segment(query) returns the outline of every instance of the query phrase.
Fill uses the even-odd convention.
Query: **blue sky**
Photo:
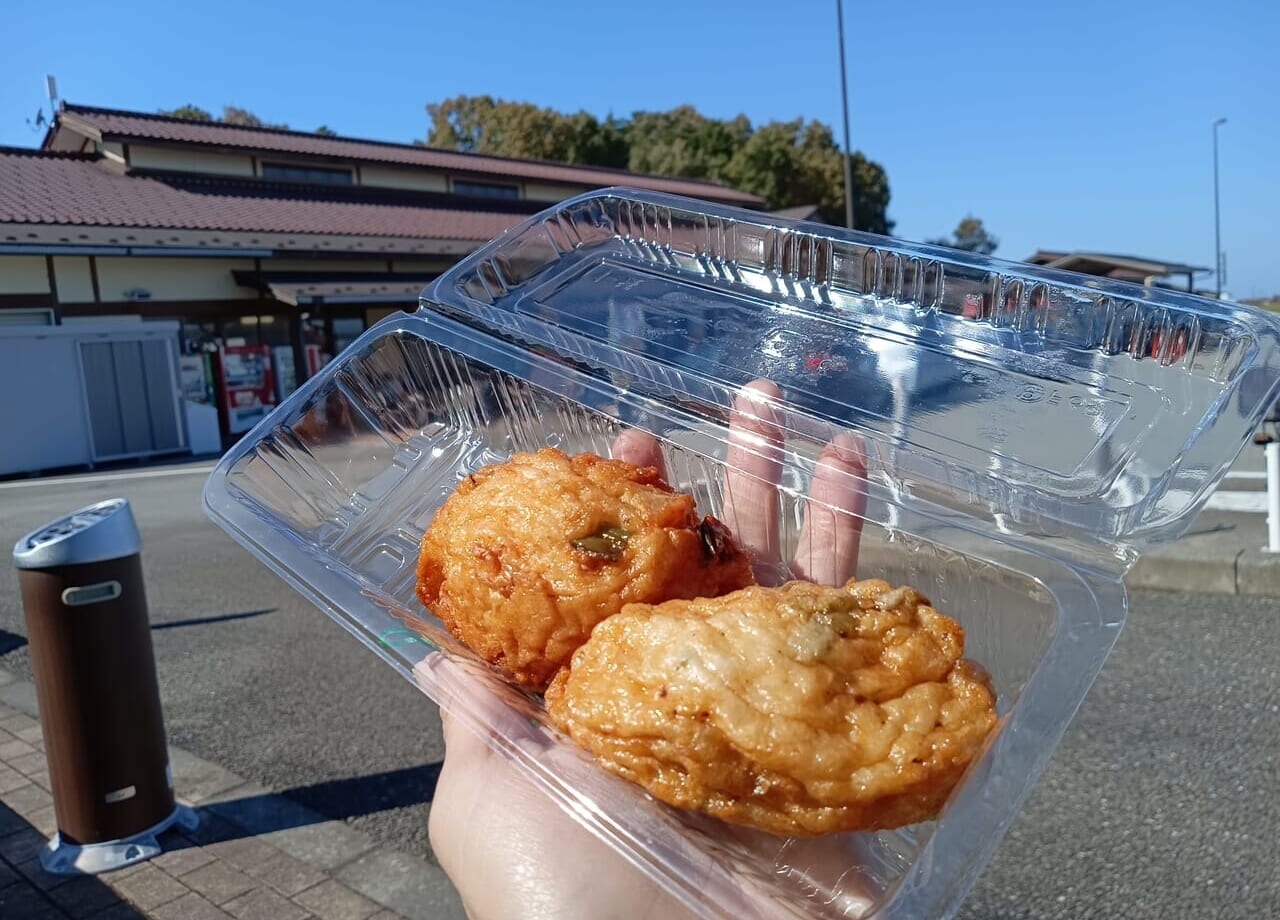
[[[1222,224],[1230,293],[1239,298],[1280,293],[1280,54],[1280,4],[1273,0],[947,3],[846,0],[853,145],[887,168],[898,235],[912,240],[947,233],[967,211],[981,217],[1001,241],[997,255],[1020,259],[1041,247],[1133,253],[1209,266],[1214,262],[1210,121],[1221,115]],[[463,93],[493,95],[604,115],[692,103],[711,116],[746,114],[755,122],[804,116],[839,125],[838,65],[832,0],[605,3],[595,2],[221,2],[98,3],[10,3],[0,48],[0,144],[35,145],[40,138],[25,123],[43,101],[43,74],[56,74],[62,97],[78,103],[149,111],[190,102],[215,111],[227,102],[306,130],[325,123],[344,134],[403,141],[426,134],[425,103]]]

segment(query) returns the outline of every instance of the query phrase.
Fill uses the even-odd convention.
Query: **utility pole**
[[[1215,280],[1217,297],[1221,298],[1223,283],[1223,259],[1220,235],[1219,182],[1218,153],[1218,128],[1228,120],[1224,117],[1220,117],[1213,122],[1213,167],[1214,189],[1215,237]]]
[[[849,229],[854,228],[855,222],[849,119],[844,31],[843,26],[843,0],[836,0],[837,12],[840,70],[844,136],[844,161],[846,224]]]

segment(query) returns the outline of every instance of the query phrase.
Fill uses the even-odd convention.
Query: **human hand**
[[[435,791],[429,825],[431,843],[439,863],[453,881],[472,920],[500,920],[520,916],[567,920],[687,918],[693,916],[682,904],[575,821],[459,717],[450,715],[448,701],[441,701],[446,757]],[[780,580],[784,570],[778,491],[782,470],[783,432],[780,426],[782,393],[769,381],[756,381],[741,390],[731,412],[725,491],[724,522],[753,557],[760,580]],[[865,458],[858,439],[840,434],[821,452],[809,490],[810,497],[790,571],[793,576],[838,585],[855,575],[865,498]],[[436,654],[419,668],[426,680],[485,712],[473,725],[485,724],[497,736],[533,738],[526,722],[465,669]],[[788,865],[807,875],[839,877],[853,858],[844,843],[823,849],[822,841],[783,841],[770,837],[765,845],[788,848]],[[613,445],[613,457],[666,471],[658,442],[647,433],[629,429]],[[766,835],[743,828],[725,830],[746,846]]]
[[[780,425],[784,396],[773,382],[759,379],[740,389],[730,416],[728,453],[726,458],[724,523],[752,556],[758,578],[763,582],[779,581],[783,563],[778,488],[781,479],[784,433]],[[843,584],[856,573],[866,495],[865,491],[866,459],[860,440],[849,434],[839,434],[821,451],[810,487],[802,528],[789,571],[791,577],[833,585]],[[613,456],[640,466],[655,466],[666,477],[664,460],[658,441],[646,432],[633,429],[623,432],[613,444]]]

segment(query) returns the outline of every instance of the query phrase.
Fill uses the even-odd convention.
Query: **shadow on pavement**
[[[265,609],[229,614],[152,624],[152,630],[159,630],[232,621],[258,617],[275,612],[276,608]]]
[[[233,621],[253,618],[274,613],[276,607],[251,611],[151,624],[152,631]],[[0,656],[24,647],[28,641],[25,636],[0,629]]]
[[[434,793],[442,763],[430,764],[286,789],[280,792],[249,796],[203,805],[197,809],[202,825],[191,837],[203,844],[241,836],[251,836],[330,822],[430,801]]]
[[[197,809],[201,823],[192,831],[172,829],[159,836],[164,853],[289,830],[292,847],[268,837],[266,841],[293,851],[364,853],[369,845],[352,842],[344,827],[335,832],[331,826],[349,817],[422,802],[432,797],[441,765],[432,764],[298,787],[279,794],[252,795],[206,805]],[[96,876],[64,876],[47,873],[39,864],[39,853],[48,838],[20,814],[0,803],[0,918],[7,920],[69,920],[100,916],[114,920],[145,920],[145,914],[133,908],[112,888],[114,873]],[[122,877],[121,886],[126,889],[132,882]]]
[[[145,920],[144,915],[130,906],[99,878],[91,876],[65,876],[46,873],[38,862],[38,852],[45,844],[47,838],[17,813],[0,803],[0,917],[16,920],[62,920],[91,916],[110,909],[111,920]]]
[[[21,635],[3,630],[0,630],[0,656],[23,647],[28,643],[26,637]]]
[[[292,788],[281,793],[292,800],[312,809],[328,818],[337,820],[432,801],[442,763],[432,763],[420,766]]]

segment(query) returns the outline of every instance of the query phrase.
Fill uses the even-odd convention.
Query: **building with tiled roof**
[[[1195,292],[1195,275],[1211,273],[1208,268],[1138,256],[1076,251],[1038,250],[1024,261],[1031,264],[1146,285],[1174,287],[1173,278],[1179,279],[1176,286]]]
[[[625,184],[751,208],[764,207],[759,198],[716,184],[548,162],[509,159],[385,142],[234,125],[67,104],[61,108],[40,149],[0,148],[0,322],[69,322],[95,317],[179,320],[181,335],[175,347],[189,366],[203,361],[209,390],[222,380],[216,357],[229,347],[268,354],[280,395],[296,383],[293,367],[313,369],[382,315],[413,305],[423,286],[472,249],[550,204],[592,189]],[[224,434],[240,427],[222,405]]]
[[[370,174],[357,176],[358,184],[399,187],[400,181],[382,170],[401,168],[414,170],[418,177],[411,187],[447,192],[446,177],[467,178],[537,186],[520,196],[538,200],[562,201],[566,190],[628,185],[749,207],[760,206],[760,198],[718,184],[694,180],[639,175],[622,170],[474,154],[424,147],[262,127],[251,127],[65,104],[44,147],[49,150],[81,151],[85,143],[173,146],[192,152],[240,151],[269,165],[337,164],[340,168],[362,167]],[[216,171],[244,176],[264,174],[260,165],[240,163],[235,169],[224,161]],[[136,164],[142,169],[155,160],[146,154]],[[423,170],[435,176],[435,181],[423,178]]]

